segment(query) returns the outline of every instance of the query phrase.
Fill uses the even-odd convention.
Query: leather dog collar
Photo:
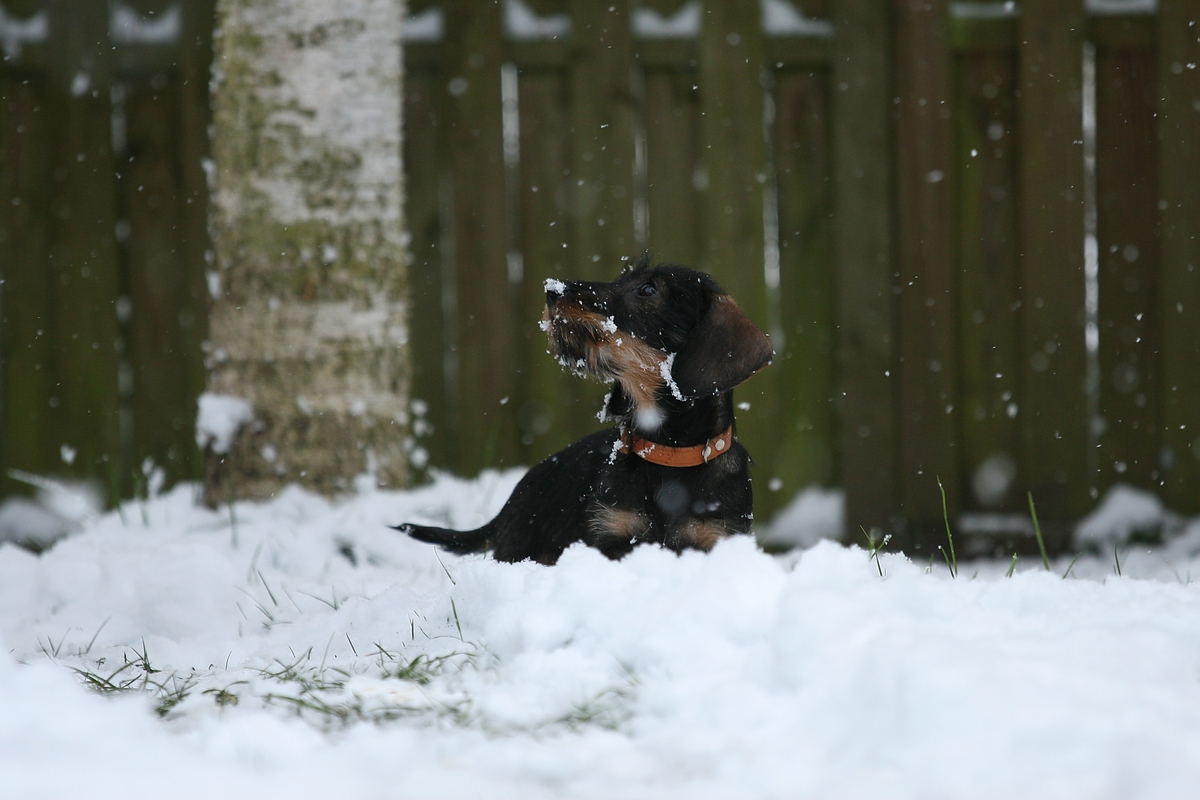
[[[649,441],[633,434],[624,428],[621,433],[621,445],[618,451],[624,453],[631,451],[642,459],[658,465],[672,467],[692,467],[705,464],[730,450],[733,440],[733,431],[731,425],[725,431],[701,444],[687,447],[675,447]]]

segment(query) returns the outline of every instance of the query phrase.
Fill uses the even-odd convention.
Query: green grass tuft
[[[947,557],[945,551],[942,551],[952,578],[957,578],[958,568],[951,529],[948,518],[948,513],[946,496],[944,488],[939,475],[936,479],[941,494],[941,498],[943,514],[943,518],[949,546],[949,556]]]
[[[1031,516],[1037,542],[1039,546],[1041,557],[1046,571],[1050,571],[1050,565],[1036,510],[1031,490],[1027,494]]]

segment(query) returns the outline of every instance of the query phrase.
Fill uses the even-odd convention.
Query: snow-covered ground
[[[1194,797],[1200,784],[1200,582],[1200,523],[1177,522],[1166,546],[1123,549],[1119,577],[1111,552],[1047,570],[1025,558],[1010,579],[1007,563],[962,564],[959,575],[825,541],[797,554],[767,556],[748,538],[728,541],[708,555],[641,548],[617,564],[577,546],[554,568],[441,555],[384,527],[404,520],[473,526],[495,513],[520,475],[511,471],[470,482],[447,478],[412,492],[382,493],[363,485],[359,497],[334,503],[292,489],[272,502],[209,510],[196,506],[189,486],[93,519],[39,557],[8,543],[0,549],[0,796],[14,798],[523,797],[831,798]],[[830,503],[808,496],[814,514],[830,514]],[[1110,541],[1098,522],[1087,541]]]

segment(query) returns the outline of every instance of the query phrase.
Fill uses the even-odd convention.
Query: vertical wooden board
[[[1022,470],[1044,520],[1065,524],[1082,516],[1090,506],[1087,454],[1086,352],[1084,343],[1083,206],[1084,199],[1081,112],[1083,19],[1082,2],[1062,2],[1025,5],[1019,24],[1020,134],[1021,152],[1019,217],[1022,259],[1022,352],[1023,383],[1019,414],[1023,429]]]
[[[1017,169],[1015,99],[1015,53],[1005,50],[966,51],[958,60],[955,97],[958,234],[957,257],[960,277],[961,383],[961,454],[964,510],[1022,512],[1026,508],[1019,471],[1020,436],[1016,414],[1020,397],[1019,328],[1019,278],[1017,240],[1016,195]]]
[[[91,478],[111,487],[115,480],[128,481],[127,465],[121,463],[121,445],[118,418],[117,337],[118,258],[114,233],[116,221],[116,194],[111,136],[111,113],[107,6],[91,3],[67,8],[65,4],[51,5],[50,31],[57,38],[47,106],[56,127],[53,167],[55,197],[50,208],[54,226],[50,251],[53,321],[50,327],[54,341],[55,389],[51,399],[60,407],[56,438],[78,452],[73,464],[63,468],[74,476]]]
[[[429,455],[430,465],[447,470],[454,465],[456,452],[455,415],[447,391],[445,319],[442,245],[444,234],[439,198],[446,160],[440,142],[445,134],[441,111],[445,93],[445,78],[430,70],[417,70],[410,67],[405,75],[403,156],[405,169],[406,203],[405,214],[411,235],[412,258],[409,267],[410,327],[410,349],[412,360],[412,398],[424,412],[424,426],[415,419],[413,429],[419,443]]]
[[[701,258],[700,196],[697,190],[699,161],[697,143],[699,113],[698,96],[693,70],[648,70],[645,75],[644,117],[646,130],[650,251],[661,260],[693,266],[698,265]]]
[[[835,29],[833,83],[834,192],[837,264],[837,361],[841,380],[840,431],[841,479],[846,491],[846,528],[857,539],[859,527],[898,532],[898,437],[894,415],[896,353],[893,283],[894,261],[891,204],[892,190],[890,17],[884,4],[869,0],[831,0]]]
[[[773,461],[759,468],[758,494],[774,500],[768,507],[786,502],[799,490],[810,485],[831,486],[835,483],[834,368],[835,306],[828,75],[826,71],[787,71],[780,71],[775,78],[774,158],[778,203],[780,270],[779,301],[782,342],[777,342],[773,377],[779,401],[776,429],[779,444]]]
[[[597,3],[590,0],[569,0],[568,5],[572,22],[569,104],[569,166],[573,188],[571,208],[572,236],[570,249],[572,278],[610,280],[619,275],[624,259],[637,256],[633,227],[633,166],[634,154],[633,113],[631,92],[632,38],[628,4]]]
[[[530,464],[552,453],[596,427],[595,413],[599,405],[598,387],[566,372],[551,356],[546,335],[537,325],[545,306],[544,280],[548,278],[570,279],[574,277],[570,259],[571,219],[569,212],[573,188],[568,173],[568,77],[557,70],[522,71],[519,84],[520,112],[520,183],[521,225],[519,245],[524,258],[523,310],[518,329],[518,340],[523,348],[526,391],[518,414],[525,460]]]
[[[764,190],[768,169],[764,130],[764,47],[758,3],[719,2],[703,5],[697,69],[700,100],[699,148],[701,167],[701,267],[712,274],[758,327],[769,332],[769,301],[764,272]],[[766,463],[773,462],[777,439],[774,419],[780,399],[771,391],[773,379],[769,370],[753,377],[734,393],[738,406],[738,436],[754,458]],[[770,501],[761,480],[757,494],[760,519],[765,519]]]
[[[767,328],[768,297],[763,274],[763,188],[767,166],[763,127],[763,43],[757,4],[725,2],[708,4],[703,10],[699,49],[698,81],[700,96],[699,150],[702,173],[699,182],[704,188],[701,201],[701,264],[736,298],[743,311],[762,328]]]
[[[895,38],[897,214],[898,269],[900,280],[901,423],[902,451],[901,492],[904,512],[915,535],[926,537],[930,546],[943,539],[941,481],[951,517],[961,508],[958,435],[961,404],[958,394],[958,284],[954,260],[952,138],[949,55],[945,29],[946,3],[897,0]]]
[[[1159,457],[1164,474],[1166,502],[1173,508],[1184,513],[1200,513],[1200,390],[1200,260],[1200,128],[1200,69],[1190,66],[1200,64],[1200,14],[1193,0],[1160,0],[1158,15],[1158,124],[1159,224],[1162,267],[1160,291],[1162,449]]]
[[[189,277],[182,238],[184,199],[179,148],[182,95],[178,77],[159,72],[125,81],[126,146],[119,181],[126,245],[130,311],[127,342],[133,380],[131,401],[133,414],[132,465],[138,467],[148,458],[164,469],[172,481],[190,477],[194,439],[195,399],[189,374],[191,360],[181,323],[189,303]]]
[[[449,0],[446,4],[446,89],[450,93],[447,137],[453,182],[454,236],[458,303],[457,320],[459,427],[461,444],[456,469],[470,475],[484,468],[517,463],[517,427],[514,402],[514,328],[507,263],[508,235],[500,85],[504,43],[503,6],[497,2],[476,3],[469,0]]]
[[[44,102],[47,80],[42,76],[17,73],[0,74],[0,249],[5,255],[0,267],[0,396],[0,496],[29,490],[26,485],[12,480],[7,472],[12,468],[38,474],[60,471],[61,462],[49,400],[53,394],[51,339],[51,288],[47,266],[50,242],[50,195],[53,179],[51,164],[51,118]]]
[[[190,399],[187,413],[193,421],[197,410],[197,398],[206,389],[207,377],[204,355],[204,344],[208,338],[208,307],[210,299],[207,277],[208,258],[213,255],[208,232],[208,203],[209,191],[204,166],[210,155],[209,129],[211,118],[209,92],[215,0],[199,0],[185,7],[184,36],[181,42],[179,61],[181,101],[178,150],[181,192],[179,198],[181,266],[185,273],[179,318],[180,358],[186,362],[183,374]],[[181,474],[186,466],[189,478],[198,481],[203,479],[203,457],[192,437],[190,464],[180,464]],[[188,423],[189,429],[194,428],[194,421]]]
[[[1099,410],[1105,425],[1098,445],[1100,492],[1118,480],[1149,488],[1157,483],[1158,475],[1157,331],[1158,286],[1159,268],[1155,231],[1158,201],[1155,142],[1155,54],[1151,48],[1096,48],[1096,179],[1099,267]]]

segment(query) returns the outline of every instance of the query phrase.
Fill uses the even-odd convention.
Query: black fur
[[[668,467],[647,462],[635,454],[618,452],[622,428],[645,439],[674,447],[691,447],[719,435],[734,423],[732,388],[771,361],[770,342],[740,311],[709,275],[675,265],[650,266],[644,260],[611,282],[547,282],[547,309],[543,324],[561,364],[613,385],[604,413],[619,426],[589,435],[536,465],[521,480],[498,516],[481,528],[465,532],[407,524],[396,529],[459,554],[491,549],[496,560],[554,563],[567,546],[580,540],[617,559],[641,542],[654,542],[678,552],[689,547],[707,550],[723,535],[749,532],[753,514],[748,452],[735,440],[729,451],[697,467]]]

